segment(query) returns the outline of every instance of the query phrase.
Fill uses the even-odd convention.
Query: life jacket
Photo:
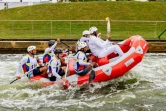
[[[30,59],[28,55],[26,55],[27,61],[26,63],[22,65],[22,66],[24,73],[29,71],[30,67]]]
[[[43,59],[43,63],[47,63],[51,60],[52,56],[52,52],[48,52],[50,53],[44,53]]]
[[[54,60],[55,63],[57,60],[58,59],[53,59],[49,62],[48,67],[49,73],[52,74],[52,71],[51,64]],[[59,73],[60,65],[62,65],[57,62],[56,67],[55,65],[56,69],[56,73]]]
[[[78,60],[79,54],[84,53],[80,51],[77,53],[79,53],[76,58],[76,62],[77,68],[76,70],[81,71],[79,70],[83,70],[87,67],[84,65],[80,65],[79,62],[79,58]],[[87,62],[87,60],[86,55],[83,60],[83,62]]]
[[[27,61],[26,63],[22,65],[22,66],[24,73],[29,71],[30,69],[31,64],[30,63],[30,59],[29,55],[26,55]],[[35,60],[38,62],[36,63],[41,63],[40,59]],[[33,69],[35,67],[34,65]]]

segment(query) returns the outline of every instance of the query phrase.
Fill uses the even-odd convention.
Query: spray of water
[[[41,87],[41,83],[37,82],[32,83],[27,81],[29,80],[25,76],[20,80],[12,84],[9,84],[11,80],[13,80],[15,73],[16,66],[23,55],[0,55],[0,102],[0,110],[6,109],[11,110],[25,110],[29,111],[38,109],[45,110],[76,110],[89,110],[93,109],[98,110],[100,109],[105,110],[115,110],[128,111],[133,109],[133,111],[142,109],[144,110],[157,109],[166,101],[162,98],[166,95],[165,91],[166,81],[165,73],[166,73],[165,67],[166,69],[166,54],[147,54],[141,63],[140,63],[130,71],[122,77],[110,81],[98,83],[94,83],[90,86],[86,87],[80,86],[71,87],[67,90],[61,90],[58,86],[54,85],[47,87]]]

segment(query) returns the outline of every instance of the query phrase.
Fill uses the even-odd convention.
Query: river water
[[[74,87],[67,90],[63,90],[54,85],[42,88],[39,83],[30,83],[26,77],[22,77],[22,79],[17,81],[12,84],[8,84],[14,79],[16,65],[24,55],[16,54],[6,55],[8,54],[0,55],[0,111],[19,111],[17,110],[26,111],[33,111],[37,110],[42,111],[53,111],[51,110],[58,111],[166,111],[166,54],[160,53],[156,54],[149,53],[145,55],[145,56],[141,63],[140,63],[131,70],[124,76],[114,80],[100,83],[96,83],[91,86],[87,88]]]

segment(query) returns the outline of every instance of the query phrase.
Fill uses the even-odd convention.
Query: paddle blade
[[[95,76],[95,71],[93,70],[91,70],[89,77],[89,83],[90,83],[94,80],[96,75]]]
[[[11,84],[19,79],[17,79],[16,77],[16,79],[10,82],[10,84]]]

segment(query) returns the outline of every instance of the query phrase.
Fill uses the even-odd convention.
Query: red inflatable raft
[[[106,57],[100,59],[93,56],[92,55],[92,60],[98,63],[99,67],[93,69],[95,75],[94,79],[91,78],[93,82],[99,82],[111,80],[119,77],[122,76],[131,69],[139,63],[143,58],[148,49],[148,44],[141,36],[137,35],[135,35],[123,41],[118,43],[118,44],[123,51],[124,53],[124,55],[120,57],[117,54],[113,53]],[[74,73],[74,69],[73,66],[74,60],[71,58],[69,61],[69,68],[68,66],[71,75],[66,78],[67,80],[64,85],[64,81],[63,84],[61,83],[64,87],[65,89],[70,85],[81,85],[89,82],[90,75],[89,73],[84,76],[77,76],[76,74],[72,74]],[[56,84],[56,82],[45,81],[43,84]],[[36,80],[38,80],[42,79],[42,77],[40,77]],[[36,81],[35,77],[31,79]]]

